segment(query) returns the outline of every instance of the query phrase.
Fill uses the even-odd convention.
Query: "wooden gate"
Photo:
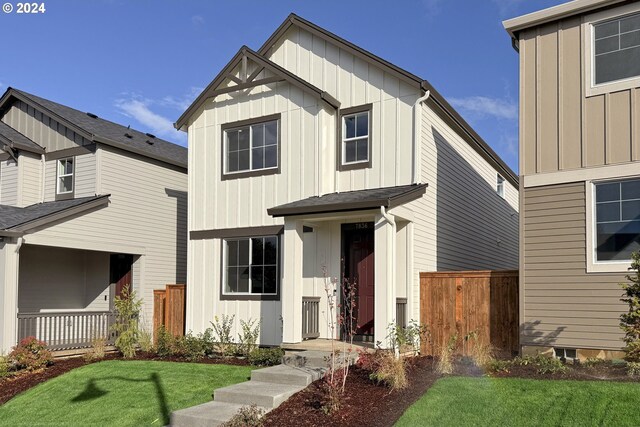
[[[450,341],[452,336],[457,336],[456,351],[462,354],[468,354],[475,342],[491,345],[496,352],[511,354],[519,351],[518,271],[464,271],[460,272],[420,273],[421,323],[428,325],[431,338],[422,342],[422,354],[435,354]],[[465,340],[473,334],[476,340]]]
[[[154,290],[154,314],[153,319],[154,337],[159,327],[164,326],[173,336],[180,336],[184,335],[185,329],[184,323],[185,319],[186,285],[174,284],[176,285],[166,285],[165,290]]]

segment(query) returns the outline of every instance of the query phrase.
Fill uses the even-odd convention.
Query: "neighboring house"
[[[620,300],[622,293],[619,283],[624,282],[632,251],[640,249],[640,90],[640,2],[578,0],[509,20],[504,23],[520,56],[520,186],[522,218],[520,232],[520,295],[521,343],[524,352],[546,351],[561,357],[619,357],[623,345],[618,316],[628,308]]]
[[[184,283],[186,274],[187,149],[163,140],[10,87],[0,99],[0,354],[9,350],[21,338],[34,334],[55,349],[86,345],[94,335],[107,335],[115,295],[121,292],[124,285],[130,284],[144,301],[142,319],[149,326],[152,314],[153,290],[172,283]]]
[[[244,46],[176,122],[176,127],[189,133],[189,255],[186,329],[198,332],[205,330],[216,315],[235,315],[235,333],[240,319],[261,319],[261,344],[296,343],[310,337],[328,338],[325,281],[343,275],[357,280],[357,338],[387,344],[388,328],[393,322],[420,318],[419,271],[479,269],[513,269],[517,267],[518,178],[428,82],[297,16],[291,14],[257,52]]]

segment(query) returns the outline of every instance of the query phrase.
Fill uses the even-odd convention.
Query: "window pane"
[[[631,181],[623,181],[621,184],[621,195],[623,200],[636,199],[640,199],[640,180],[635,180]]]
[[[615,183],[599,184],[596,185],[596,201],[599,202],[614,201],[620,199],[620,183],[616,182]]]
[[[355,121],[356,120],[355,116],[346,116],[345,118],[344,116],[345,130],[345,138],[352,138],[356,136],[355,131],[356,126]]]
[[[252,238],[252,265],[263,265],[264,254],[263,245],[263,238]]]
[[[71,176],[60,177],[60,186],[59,191],[62,193],[70,192],[73,191],[72,183],[73,177]]]
[[[364,113],[357,116],[356,127],[356,136],[368,136],[368,113]]]
[[[274,266],[268,266],[264,268],[264,288],[263,293],[275,294],[277,291],[277,268]]]
[[[264,238],[264,265],[275,265],[277,262],[277,237],[273,236]]]
[[[356,161],[356,144],[355,140],[350,142],[346,142],[345,145],[345,161],[348,162],[352,162]]]
[[[225,291],[228,292],[237,292],[238,284],[237,286],[238,276],[238,269],[235,267],[230,267],[228,268],[227,269],[227,281]]]
[[[277,145],[273,145],[265,147],[265,152],[264,167],[267,168],[276,167],[278,166],[277,155]]]
[[[260,147],[258,148],[254,148],[252,151],[252,168],[255,169],[260,169],[264,168],[264,148]]]
[[[249,241],[248,239],[245,239],[238,241],[239,250],[238,261],[238,265],[249,265]]]
[[[595,36],[595,40],[605,37],[618,34],[619,22],[618,20],[611,22],[600,24],[594,26]]]
[[[595,83],[597,84],[609,82],[633,77],[640,76],[640,47],[635,47],[624,50],[608,53],[601,55],[595,57]]]
[[[623,49],[640,45],[640,31],[635,31],[630,33],[621,34],[620,39],[620,48]]]
[[[357,146],[356,152],[356,157],[358,161],[364,161],[368,160],[368,139],[364,138],[366,139],[357,140],[356,142]]]
[[[278,121],[270,121],[272,122],[267,122],[265,125],[265,145],[276,145],[278,140],[277,137]]]
[[[238,264],[238,242],[236,241],[227,241],[227,265],[230,266],[237,266]]]
[[[65,174],[73,174],[73,159],[67,159],[65,163],[66,165]]]
[[[620,202],[612,202],[610,203],[600,203],[596,205],[597,218],[597,222],[601,222],[620,221]]]
[[[597,258],[599,261],[630,260],[632,252],[640,249],[640,222],[622,222],[602,224],[597,225]]]
[[[636,200],[632,201],[622,201],[622,220],[640,220],[640,200]]]
[[[250,150],[243,150],[238,152],[238,170],[246,170],[250,169]]]
[[[249,128],[243,128],[238,131],[238,148],[241,150],[245,149],[249,149],[249,140],[250,136],[249,132]]]
[[[239,267],[238,272],[238,287],[237,285],[238,292],[249,292],[249,268],[248,266],[246,267]]]
[[[615,36],[606,38],[595,41],[595,54],[597,55],[609,52],[617,51],[620,47],[620,39],[617,35]]]
[[[640,13],[635,15],[631,16],[620,20],[620,32],[623,33],[640,29]]]
[[[228,131],[227,134],[228,151],[230,152],[239,150],[238,149],[238,131]]]
[[[251,272],[251,293],[263,293],[263,267],[252,267]]]
[[[252,128],[252,147],[260,147],[264,145],[264,124],[259,124],[257,125],[253,125]]]
[[[233,172],[238,171],[238,159],[239,157],[238,152],[229,152],[228,155],[228,172]]]

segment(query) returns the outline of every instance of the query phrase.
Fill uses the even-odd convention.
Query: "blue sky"
[[[117,0],[45,0],[45,14],[37,15],[0,14],[0,26],[4,35],[3,54],[0,60],[0,92],[11,86],[138,129],[150,132],[174,142],[186,144],[186,134],[174,130],[171,125],[244,43],[256,50],[288,15],[293,12],[431,82],[457,109],[513,169],[517,171],[518,58],[501,23],[504,19],[562,3],[562,0],[504,0],[326,1],[234,1],[176,0],[135,1]]]

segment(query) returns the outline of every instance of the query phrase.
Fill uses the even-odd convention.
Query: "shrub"
[[[605,360],[600,358],[594,357],[592,358],[588,358],[583,362],[581,362],[582,365],[588,368],[592,368],[600,366],[604,364]]]
[[[53,358],[51,352],[46,349],[46,343],[38,340],[32,336],[22,339],[18,345],[14,347],[9,355],[9,360],[11,363],[15,364],[17,369],[25,369],[31,371],[41,369],[53,363]]]
[[[138,320],[140,309],[142,304],[142,300],[136,298],[136,293],[130,289],[129,285],[125,285],[122,291],[122,296],[116,296],[114,304],[117,315],[115,324],[111,328],[117,335],[115,343],[116,348],[122,353],[125,358],[133,358],[136,353],[136,348],[138,344]]]
[[[1,379],[7,376],[9,372],[9,362],[8,358],[2,355],[0,355],[0,379]]]
[[[260,323],[254,319],[250,319],[246,322],[241,319],[240,321],[242,332],[241,334],[238,334],[238,344],[237,351],[239,355],[248,356],[251,352],[257,348],[257,344],[259,336],[260,328]]]
[[[428,327],[412,319],[405,328],[396,324],[389,324],[389,333],[387,337],[391,347],[402,353],[411,350],[415,356],[420,353],[420,347],[421,341],[427,338],[428,334]]]
[[[105,355],[105,351],[106,347],[107,339],[103,337],[94,337],[91,342],[91,348],[86,352],[84,356],[85,360],[90,361],[103,359]]]
[[[536,356],[515,357],[512,362],[514,365],[527,366],[534,366],[538,374],[553,374],[566,372],[567,368],[560,359],[545,356],[541,354],[537,354]]]
[[[283,357],[285,353],[283,349],[278,347],[274,347],[272,348],[257,348],[252,351],[249,355],[248,360],[252,365],[257,366],[271,366],[280,364]]]
[[[640,362],[640,252],[633,252],[631,255],[632,260],[630,269],[633,273],[626,276],[628,283],[621,283],[620,285],[624,291],[624,295],[621,301],[627,303],[629,308],[627,313],[623,313],[620,317],[620,325],[626,336],[622,339],[625,343],[624,350],[626,354],[625,359],[629,362]]]
[[[635,377],[640,376],[640,362],[628,362],[627,365],[627,375],[631,377]]]
[[[235,415],[231,419],[221,425],[224,427],[258,427],[263,425],[262,418],[265,413],[264,409],[258,407],[258,406],[254,404],[250,406],[245,406],[241,407]]]
[[[158,329],[156,333],[156,344],[155,348],[156,354],[160,357],[165,357],[172,356],[174,351],[174,338],[172,334],[162,325]]]
[[[173,347],[173,353],[190,361],[196,361],[205,357],[206,351],[205,353],[206,344],[200,337],[194,336],[190,332],[184,336],[175,337]]]
[[[490,359],[484,367],[490,372],[497,373],[503,372],[508,373],[512,365],[511,361],[495,359]]]
[[[141,325],[138,331],[138,344],[141,350],[148,353],[153,351],[153,335],[144,322],[141,322]]]
[[[436,365],[436,372],[443,374],[449,374],[453,373],[453,356],[457,343],[457,334],[450,337],[449,342],[445,345],[441,347],[439,356],[438,361]]]
[[[234,354],[235,346],[231,331],[233,326],[235,315],[226,315],[222,314],[221,318],[215,315],[214,322],[210,322],[212,326],[215,337],[215,350],[220,354],[224,356],[229,356]]]
[[[370,374],[370,378],[379,383],[383,383],[387,386],[394,390],[406,388],[408,384],[408,381],[406,376],[405,361],[403,358],[398,358],[392,353],[383,351],[378,363],[377,369]]]

